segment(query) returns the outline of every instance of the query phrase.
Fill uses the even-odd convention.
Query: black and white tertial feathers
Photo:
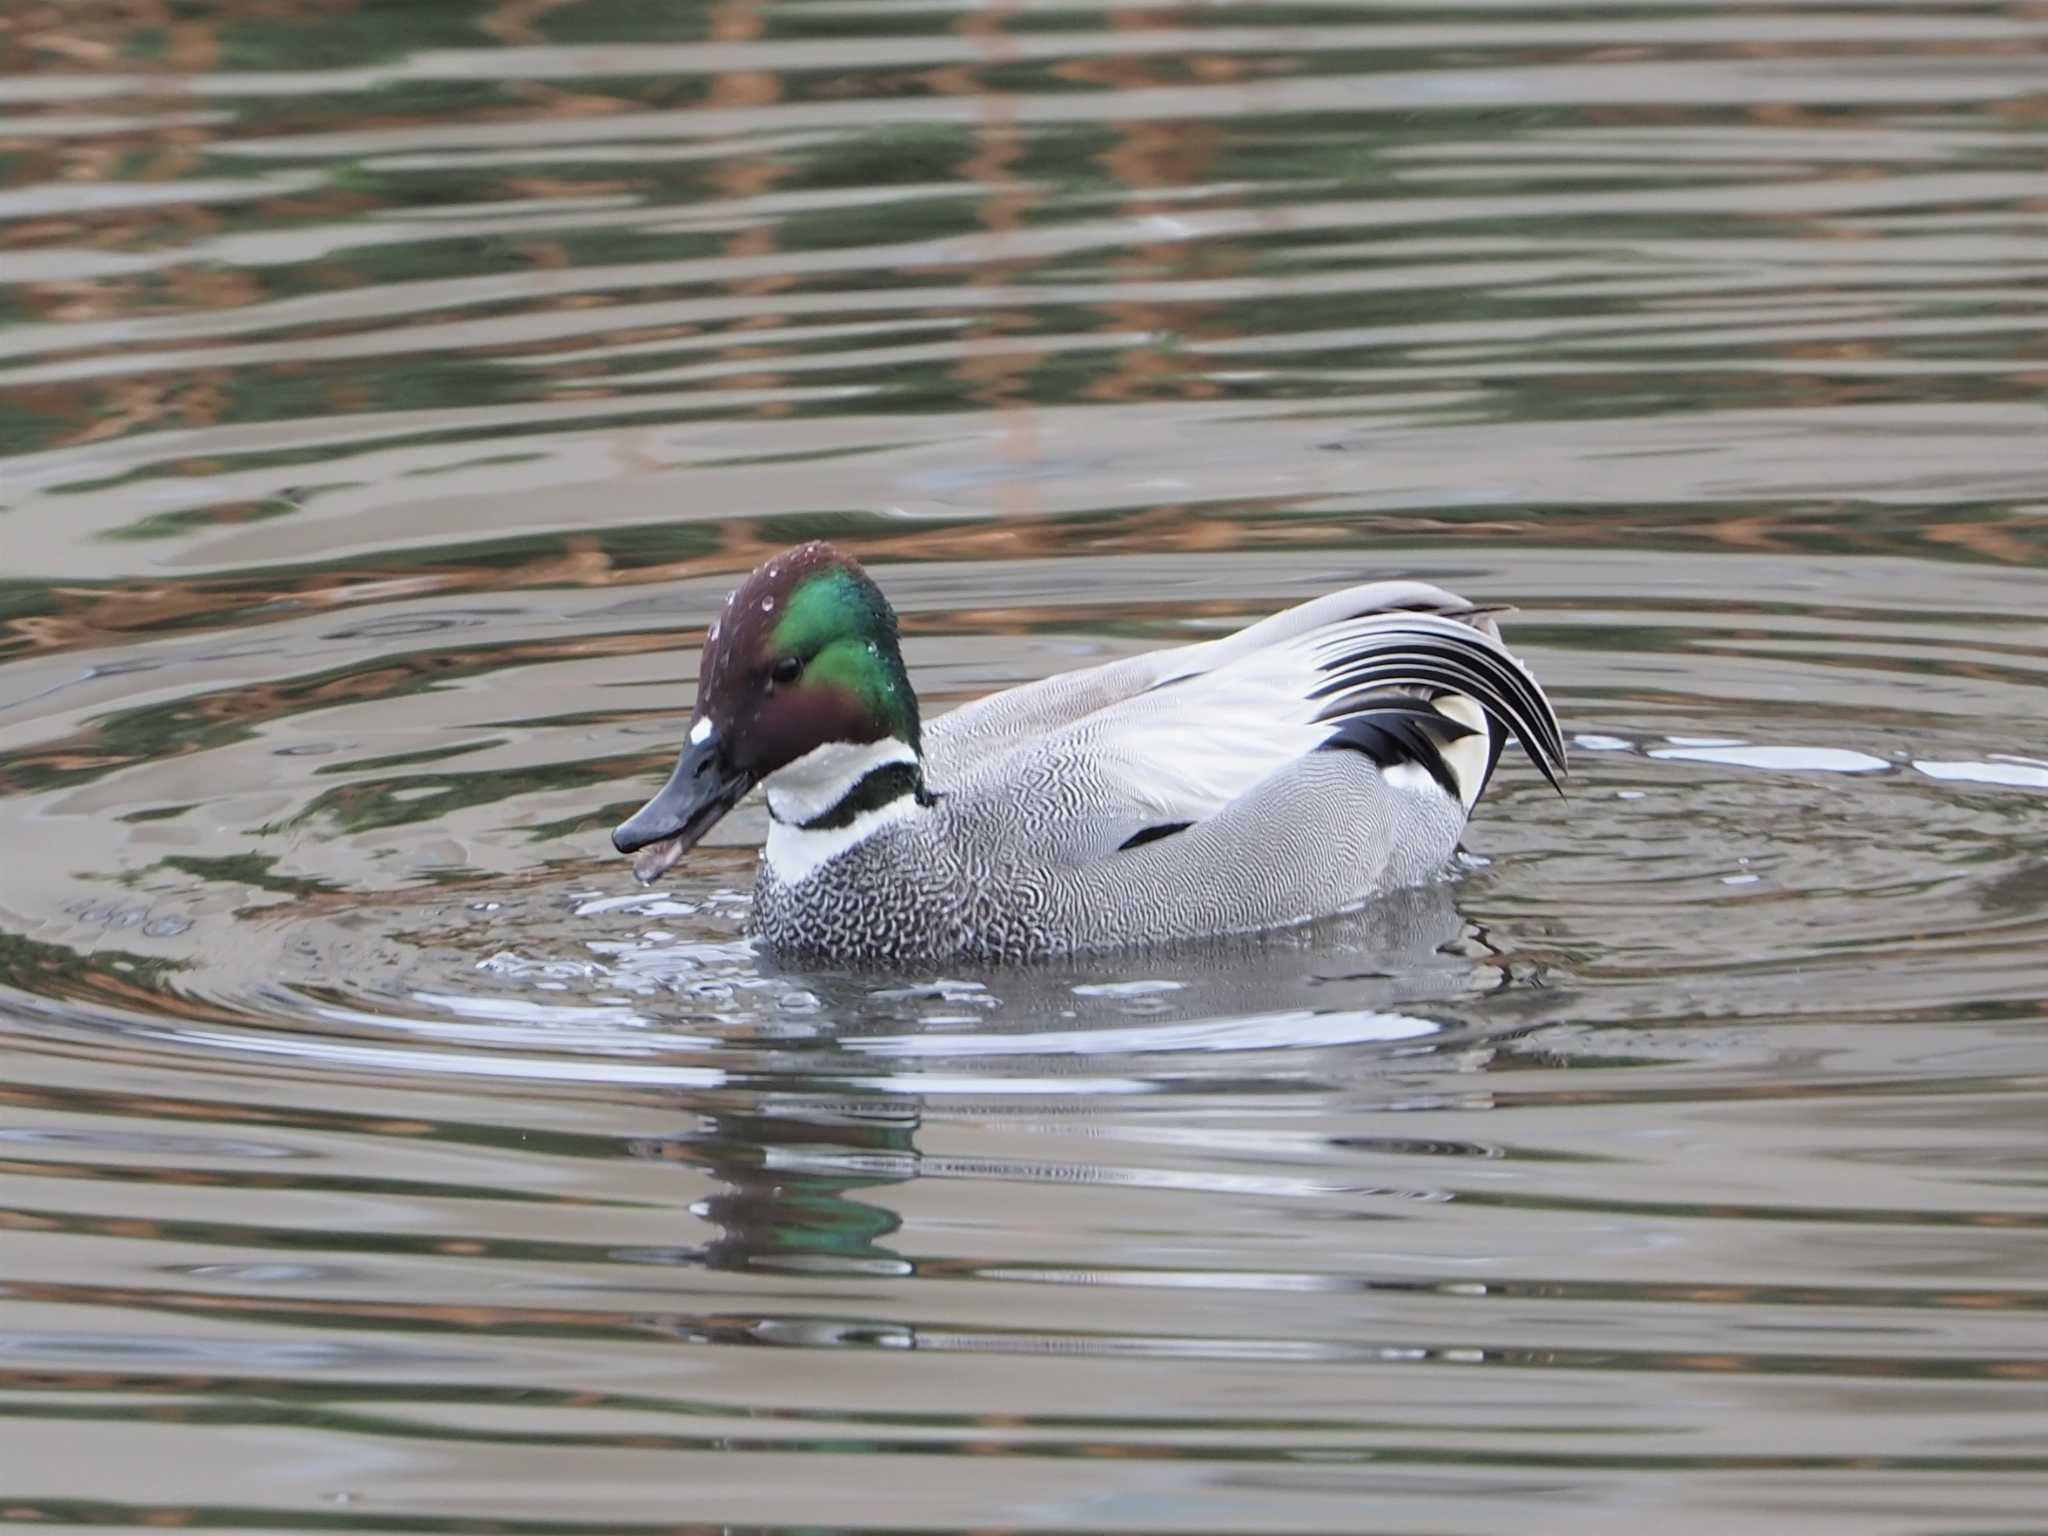
[[[1496,765],[1505,736],[1511,733],[1554,790],[1566,768],[1564,743],[1554,712],[1534,680],[1493,634],[1475,626],[1488,615],[1469,607],[1462,612],[1401,612],[1357,624],[1318,641],[1319,667],[1326,676],[1308,695],[1321,704],[1314,719],[1338,725],[1322,746],[1359,749],[1385,769],[1406,761],[1417,765],[1468,807],[1476,801]],[[1476,777],[1468,759],[1451,754],[1457,743],[1484,736]],[[1461,719],[1454,702],[1470,699],[1484,719],[1480,726]]]

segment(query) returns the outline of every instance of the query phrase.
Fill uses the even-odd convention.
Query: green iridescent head
[[[731,596],[707,646],[700,680],[699,707],[753,705],[750,729],[766,759],[792,760],[829,741],[864,743],[895,736],[916,749],[921,746],[919,709],[901,657],[895,616],[886,599],[856,561],[827,544],[814,541],[764,564]]]
[[[895,613],[857,561],[827,543],[813,541],[761,564],[729,598],[707,633],[700,671],[697,712],[725,742],[732,762],[763,778],[828,742],[867,743],[895,736],[916,749],[921,745],[918,707],[901,658]]]
[[[674,774],[660,794],[614,833],[614,844],[627,853],[660,844],[668,861],[703,835],[754,785],[823,746],[862,745],[894,738],[921,752],[920,712],[901,657],[895,616],[887,601],[855,560],[826,543],[812,542],[771,558],[731,594],[704,638],[695,716]]]

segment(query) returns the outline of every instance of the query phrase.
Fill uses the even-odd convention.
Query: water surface
[[[2026,1531],[2048,1506],[2048,1038],[2048,539],[2041,289],[2048,270],[2047,17],[2028,4],[1176,5],[507,1],[493,6],[20,8],[0,59],[0,1524],[388,1532],[1613,1530]],[[853,548],[896,600],[927,710],[1068,667],[1211,634],[1349,580],[1410,574],[1501,604],[1575,743],[1570,801],[1506,767],[1446,883],[1273,942],[1012,972],[881,977],[779,969],[741,937],[759,813],[742,813],[653,891],[636,888],[603,831],[656,783],[686,721],[702,626],[757,559],[813,535]]]

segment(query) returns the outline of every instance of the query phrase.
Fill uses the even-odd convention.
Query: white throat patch
[[[792,886],[801,882],[826,862],[888,826],[920,813],[924,809],[911,794],[859,814],[844,826],[807,830],[800,824],[829,812],[873,770],[893,764],[917,764],[913,748],[897,738],[866,744],[828,743],[773,774],[764,784],[771,820],[763,855],[779,883]]]

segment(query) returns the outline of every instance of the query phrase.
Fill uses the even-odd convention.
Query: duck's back
[[[1476,613],[1466,601],[1443,589],[1416,581],[1381,581],[1345,588],[1277,612],[1219,639],[1156,650],[1022,684],[968,703],[926,724],[924,749],[928,774],[935,788],[959,781],[1019,747],[1037,747],[1058,732],[1093,718],[1099,723],[1162,686],[1212,674],[1315,633],[1369,616],[1402,612]]]

